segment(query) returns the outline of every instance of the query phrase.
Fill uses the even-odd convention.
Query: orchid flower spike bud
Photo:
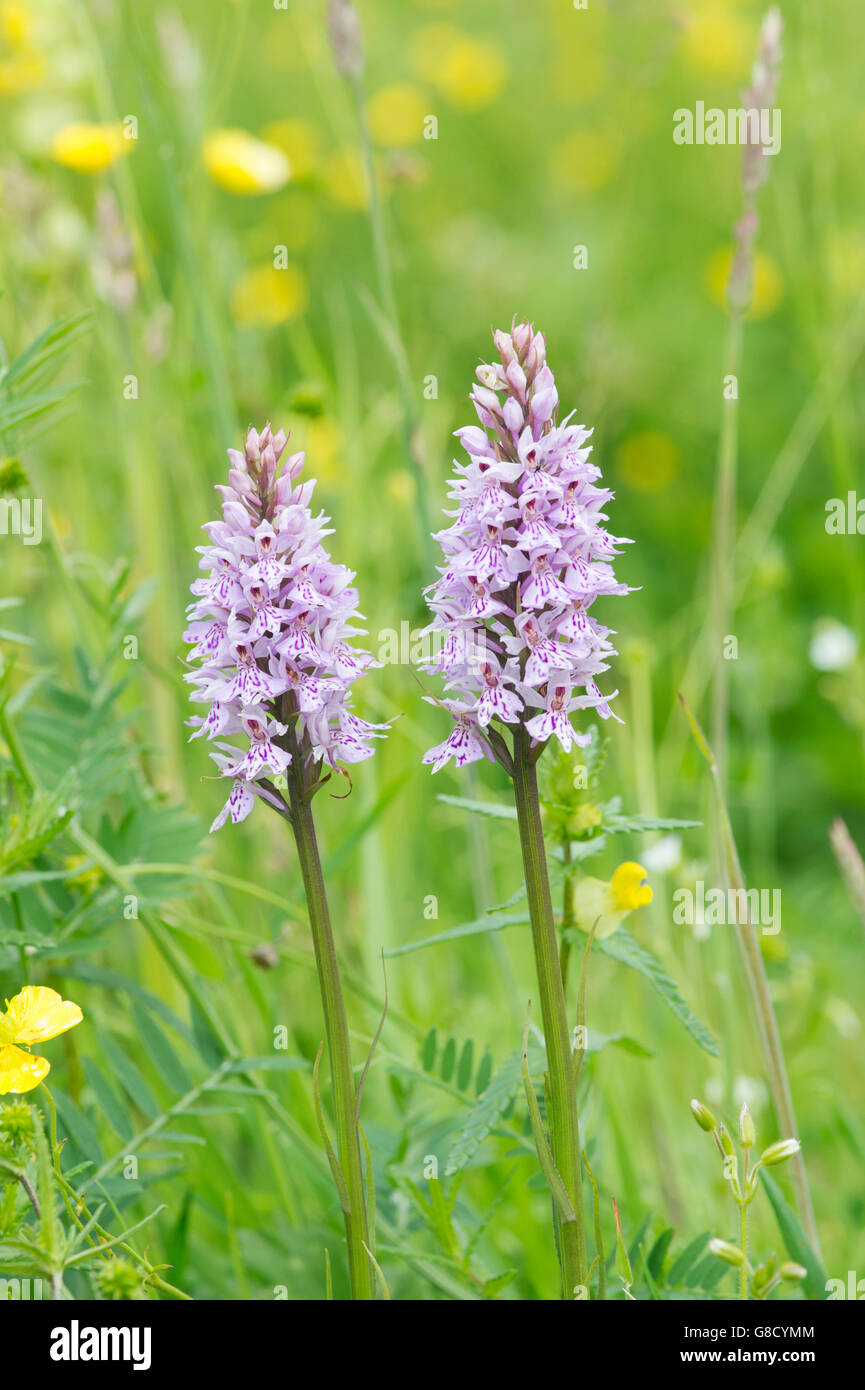
[[[449,497],[454,504],[453,523],[435,535],[445,555],[439,578],[425,591],[433,617],[428,631],[441,640],[436,659],[424,669],[445,678],[446,698],[431,700],[449,712],[454,723],[450,736],[423,756],[436,772],[453,758],[458,768],[486,757],[510,767],[504,733],[522,727],[537,752],[553,737],[567,750],[588,744],[591,735],[574,729],[570,716],[590,711],[604,719],[616,717],[596,681],[615,654],[610,629],[598,623],[589,611],[597,598],[629,593],[628,585],[617,582],[611,562],[623,541],[607,532],[605,507],[614,494],[602,486],[600,470],[591,460],[590,430],[567,417],[559,423],[559,396],[542,335],[525,322],[493,335],[500,362],[479,365],[471,397],[479,422],[455,431],[467,458],[455,462]]]
[[[332,560],[323,545],[329,518],[310,510],[315,480],[294,484],[304,462],[303,453],[284,457],[287,436],[266,426],[260,433],[250,428],[242,450],[229,449],[229,484],[218,488],[222,498],[222,519],[206,524],[210,542],[198,548],[204,577],[193,582],[185,639],[191,646],[189,661],[197,665],[184,677],[192,687],[191,699],[208,707],[206,715],[191,717],[192,738],[205,737],[214,747],[211,757],[232,787],[227,801],[210,830],[247,818],[258,796],[283,813],[286,809],[277,785],[295,756],[302,759],[305,775],[372,757],[372,740],[384,736],[385,725],[368,723],[353,711],[350,687],[377,662],[348,640],[364,631],[356,626],[358,597],[350,570]],[[240,738],[241,747],[225,740]]]

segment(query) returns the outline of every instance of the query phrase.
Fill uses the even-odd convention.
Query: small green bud
[[[34,1133],[34,1120],[32,1110],[26,1102],[21,1101],[9,1103],[0,1108],[0,1135],[4,1136],[10,1144],[14,1145],[21,1142],[28,1142],[32,1140]]]
[[[706,1132],[710,1133],[717,1127],[717,1123],[714,1117],[705,1105],[697,1099],[690,1100],[690,1108],[700,1128]]]
[[[719,1137],[724,1154],[729,1157],[735,1154],[735,1147],[729,1133],[724,1125],[720,1124],[718,1128]]]
[[[778,1272],[779,1277],[783,1280],[791,1282],[800,1282],[807,1277],[807,1270],[801,1265],[791,1262],[785,1262],[779,1267]]]
[[[749,1109],[747,1103],[743,1103],[739,1117],[739,1135],[740,1141],[744,1147],[750,1149],[756,1143],[756,1132],[754,1123]]]
[[[95,1280],[98,1289],[103,1298],[110,1301],[141,1301],[145,1296],[140,1272],[131,1262],[122,1258],[112,1258],[97,1273]]]
[[[772,1166],[782,1162],[798,1153],[801,1148],[799,1141],[794,1138],[779,1141],[767,1147],[760,1156],[759,1164],[763,1166]]]
[[[709,1243],[708,1250],[717,1258],[727,1264],[740,1268],[746,1263],[746,1257],[741,1249],[725,1241],[718,1239],[712,1239]]]
[[[767,1264],[758,1267],[753,1273],[751,1280],[751,1287],[755,1294],[764,1289],[768,1284],[772,1278],[772,1274]]]

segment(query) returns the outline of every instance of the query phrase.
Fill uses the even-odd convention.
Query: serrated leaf
[[[464,1168],[493,1127],[502,1116],[516,1094],[521,1084],[521,1049],[510,1055],[492,1078],[488,1086],[471,1107],[462,1122],[457,1136],[450,1149],[445,1170],[446,1176],[451,1176]]]
[[[675,983],[659,960],[647,950],[622,926],[602,941],[596,941],[593,948],[634,969],[648,980],[694,1040],[712,1056],[720,1056],[719,1048],[710,1032],[693,1013]]]
[[[499,916],[486,916],[471,922],[462,924],[431,937],[397,946],[385,951],[385,956],[389,958],[407,954],[435,944],[498,931],[512,925],[525,925],[528,921],[528,912]]]

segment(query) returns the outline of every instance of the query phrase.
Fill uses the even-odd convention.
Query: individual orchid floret
[[[605,506],[614,494],[600,485],[600,471],[591,461],[590,431],[567,417],[559,424],[558,391],[547,361],[545,337],[524,323],[493,335],[500,362],[480,365],[471,398],[480,423],[456,431],[468,460],[456,461],[449,496],[455,505],[452,525],[436,534],[445,558],[439,577],[425,592],[434,617],[428,630],[438,641],[436,658],[425,669],[443,675],[451,699],[440,703],[450,710],[456,726],[450,738],[424,756],[437,772],[452,756],[459,767],[485,754],[510,770],[505,733],[520,727],[529,735],[534,757],[553,736],[567,749],[588,739],[571,725],[571,714],[590,707],[602,718],[616,718],[596,682],[615,653],[608,630],[588,612],[597,598],[628,593],[628,585],[617,582],[611,562],[623,541],[607,533]]]
[[[348,640],[364,631],[356,626],[358,600],[351,570],[332,561],[324,546],[329,518],[310,512],[315,481],[295,482],[305,462],[303,453],[286,455],[286,436],[267,425],[261,433],[249,429],[242,451],[230,449],[229,484],[217,487],[222,499],[222,519],[205,525],[211,543],[198,547],[204,576],[193,583],[185,639],[191,646],[189,661],[198,664],[184,677],[192,687],[191,700],[208,706],[207,714],[189,719],[193,738],[245,740],[243,746],[219,741],[211,757],[232,785],[228,801],[210,829],[244,820],[259,796],[284,813],[286,806],[277,786],[295,757],[302,759],[305,778],[324,779],[332,770],[373,756],[372,740],[383,736],[384,726],[362,720],[352,711],[351,688],[356,679],[378,663]]]

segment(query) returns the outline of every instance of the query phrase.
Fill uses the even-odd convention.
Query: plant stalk
[[[348,1198],[343,1204],[352,1299],[372,1301],[375,1295],[373,1271],[367,1250],[368,1242],[365,1190],[356,1113],[356,1092],[353,1074],[347,1017],[311,806],[304,788],[301,756],[296,751],[287,775],[292,824],[304,883],[321,996],[332,1083],[337,1137],[337,1154]]]
[[[741,1301],[748,1301],[748,1274],[747,1265],[748,1243],[748,1222],[747,1218],[748,1206],[746,1202],[742,1202],[739,1207],[740,1217],[740,1247],[746,1259],[740,1268],[739,1289],[739,1297]]]
[[[577,1220],[564,1222],[555,1216],[563,1299],[574,1299],[574,1290],[587,1284],[586,1251],[581,1184],[580,1145],[576,1071],[566,1008],[557,937],[545,854],[535,766],[530,759],[528,736],[520,725],[514,733],[514,788],[525,874],[548,1068],[550,1143],[553,1158]]]

